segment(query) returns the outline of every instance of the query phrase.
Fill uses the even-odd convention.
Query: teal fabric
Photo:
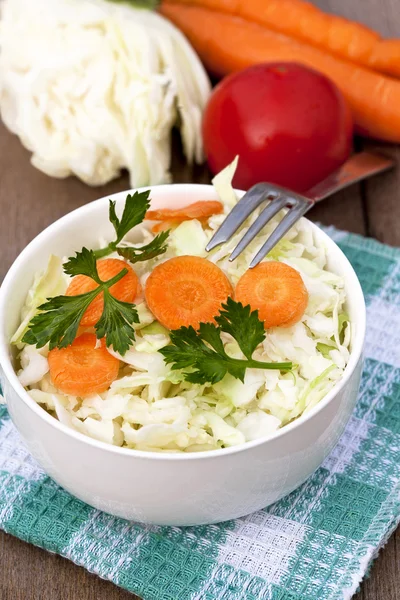
[[[378,552],[400,521],[400,251],[371,240],[330,229],[328,231],[352,262],[360,280],[367,300],[368,324],[366,359],[358,403],[346,430],[337,446],[325,462],[304,485],[274,505],[241,519],[217,525],[183,528],[151,527],[125,521],[100,512],[73,498],[47,477],[29,454],[9,418],[5,406],[0,405],[0,527],[19,538],[60,554],[148,600],[342,600],[351,598]]]

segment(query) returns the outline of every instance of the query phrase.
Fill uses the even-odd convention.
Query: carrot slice
[[[160,221],[156,223],[152,226],[151,231],[154,233],[158,233],[169,230],[173,229],[178,226],[182,223],[187,220],[193,220],[191,219],[184,219],[186,220],[172,221]],[[203,227],[207,227],[207,218],[198,218],[199,222],[201,223]]]
[[[232,293],[232,287],[226,275],[214,264],[204,258],[193,256],[179,256],[166,261],[155,268],[147,280],[145,290],[145,297],[149,308],[159,322],[164,326],[170,329],[177,329],[182,326],[192,326],[198,329],[200,322],[213,322],[222,305]]]
[[[183,221],[159,221],[159,222],[153,225],[151,229],[152,233],[158,233],[172,229],[176,226],[177,226]]]
[[[81,397],[106,391],[118,375],[120,361],[108,352],[102,339],[100,347],[96,347],[98,341],[95,334],[85,333],[75,339],[71,345],[61,349],[55,348],[49,352],[48,357],[51,379],[55,387],[64,393]]]
[[[120,273],[122,269],[126,268],[128,272],[124,277],[110,288],[110,293],[119,300],[126,302],[133,302],[137,295],[139,287],[139,281],[137,275],[133,270],[125,261],[118,259],[101,259],[96,262],[100,279],[105,282]],[[101,317],[104,304],[103,293],[100,293],[91,303],[81,319],[80,326],[87,327],[95,325]],[[92,279],[84,275],[77,275],[72,280],[66,291],[66,296],[73,296],[86,293],[97,288],[98,284]]]
[[[258,309],[259,317],[264,323],[266,329],[279,326],[289,327],[299,321],[304,313],[308,302],[308,294],[300,274],[293,268],[281,262],[274,261],[262,262],[254,268],[247,270],[237,283],[235,294],[235,299],[245,305],[250,305],[253,310]]]
[[[217,201],[198,201],[182,208],[176,209],[165,209],[151,210],[147,211],[145,218],[148,220],[164,221],[181,222],[186,220],[199,219],[204,219],[216,214],[220,214],[223,210],[223,205]]]

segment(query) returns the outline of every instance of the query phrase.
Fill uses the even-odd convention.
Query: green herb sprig
[[[165,231],[156,236],[151,242],[146,245],[138,247],[128,246],[118,247],[117,251],[119,255],[133,263],[152,259],[164,253],[167,249],[166,241],[169,235],[169,231]]]
[[[211,323],[202,323],[197,331],[192,327],[182,327],[170,333],[171,344],[160,350],[168,364],[172,364],[172,370],[184,370],[184,377],[188,382],[201,384],[214,384],[222,380],[227,373],[244,382],[246,368],[292,370],[292,362],[272,363],[254,360],[252,356],[256,348],[265,339],[265,332],[264,325],[258,316],[258,311],[251,311],[250,306],[244,306],[228,297],[227,303],[223,305],[219,315],[215,317],[216,325]],[[235,339],[246,359],[236,359],[229,356],[225,351],[221,336],[222,332],[228,333]]]
[[[64,271],[71,275],[85,275],[91,278],[98,284],[97,288],[89,292],[74,296],[57,296],[50,299],[39,307],[40,312],[31,320],[28,330],[21,340],[26,343],[35,345],[39,348],[49,343],[50,349],[67,347],[75,339],[80,322],[85,312],[93,300],[102,292],[104,296],[104,307],[102,316],[95,326],[97,338],[105,337],[107,346],[111,346],[121,354],[125,354],[135,337],[135,333],[131,324],[139,322],[138,314],[134,304],[120,301],[110,294],[109,288],[125,276],[128,271],[125,267],[116,275],[107,281],[101,281],[97,269],[94,251],[84,248],[74,256],[64,266]]]
[[[145,261],[164,253],[167,248],[166,241],[169,235],[169,231],[163,232],[155,237],[149,244],[140,247],[118,246],[131,229],[142,222],[150,205],[150,190],[142,192],[136,192],[132,195],[128,194],[126,200],[124,210],[121,219],[118,218],[115,208],[116,202],[109,199],[109,219],[113,226],[116,234],[116,239],[108,244],[105,248],[94,250],[95,258],[102,258],[116,252],[121,256],[133,263],[140,261]]]
[[[93,291],[74,296],[57,296],[49,299],[38,307],[38,312],[29,323],[27,331],[21,340],[25,343],[35,345],[39,348],[49,343],[50,349],[67,347],[74,341],[83,315],[93,300],[103,292],[104,308],[100,319],[94,326],[98,338],[105,338],[107,346],[113,346],[114,350],[124,356],[135,338],[135,332],[132,324],[139,323],[138,313],[134,304],[123,302],[115,298],[110,292],[110,288],[127,274],[128,270],[124,268],[114,277],[105,282],[100,279],[96,264],[96,260],[115,252],[132,263],[148,260],[165,252],[167,248],[166,241],[170,232],[163,232],[146,245],[135,247],[119,245],[128,232],[143,221],[150,204],[149,191],[146,191],[127,196],[121,219],[116,214],[115,201],[109,200],[109,217],[117,237],[104,248],[95,251],[84,248],[73,257],[70,257],[63,267],[65,273],[71,276],[84,275],[94,280],[99,285]]]

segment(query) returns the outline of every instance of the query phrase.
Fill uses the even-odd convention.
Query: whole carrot
[[[353,112],[354,119],[359,132],[375,138],[393,142],[400,142],[400,82],[335,57],[312,46],[299,42],[241,18],[200,7],[164,2],[160,11],[185,33],[209,70],[218,75],[223,75],[240,70],[254,64],[273,61],[296,62],[318,70],[335,82],[346,98]]]
[[[241,17],[260,24],[331,53],[342,58],[390,75],[400,76],[400,40],[383,40],[378,33],[356,22],[338,16],[325,13],[311,3],[299,0],[174,0],[179,4],[199,6]]]

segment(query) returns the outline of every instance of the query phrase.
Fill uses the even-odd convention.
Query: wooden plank
[[[325,11],[335,13],[360,22],[374,29],[384,36],[389,37],[400,37],[400,21],[399,4],[398,0],[313,0],[313,4],[318,6]]]
[[[21,541],[0,531],[0,557],[1,561],[0,584],[0,600],[139,600],[137,597],[98,577],[75,565],[69,561],[55,554],[51,554],[41,549]]]
[[[319,222],[325,225],[333,225],[337,228],[342,229],[363,235],[366,235],[366,227],[360,185],[355,185],[317,204],[307,215],[313,222]]]
[[[385,243],[396,246],[400,246],[400,148],[392,145],[368,141],[364,141],[364,147],[369,150],[375,150],[393,158],[396,162],[396,168],[389,172],[373,178],[367,181],[363,185],[367,213],[368,227],[369,236],[370,235]]]
[[[354,600],[400,600],[400,591],[398,583],[400,580],[400,529],[396,534],[392,536],[383,551],[382,550],[372,568],[370,576],[363,582],[360,592],[354,596]]]

